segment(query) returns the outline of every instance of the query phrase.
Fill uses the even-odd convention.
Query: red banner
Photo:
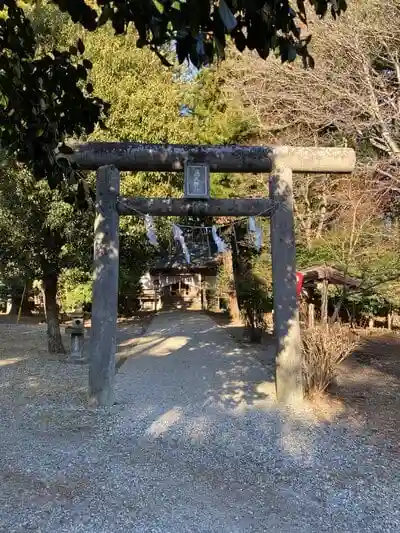
[[[296,289],[297,297],[299,297],[301,293],[304,278],[304,274],[303,274],[300,272],[296,272]]]

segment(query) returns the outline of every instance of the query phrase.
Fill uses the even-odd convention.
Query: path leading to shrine
[[[400,531],[398,498],[399,458],[395,451],[374,446],[360,430],[341,423],[320,424],[308,411],[289,412],[278,409],[275,403],[272,376],[273,365],[264,368],[251,355],[250,348],[240,346],[208,317],[199,313],[160,313],[140,341],[124,333],[120,345],[128,357],[116,377],[116,390],[119,403],[109,411],[88,411],[83,405],[47,406],[29,412],[29,404],[21,408],[20,418],[3,416],[6,424],[0,456],[1,493],[0,498],[0,531],[17,532],[38,530],[44,533],[78,532],[91,533],[260,533],[276,531],[280,533],[359,532]]]

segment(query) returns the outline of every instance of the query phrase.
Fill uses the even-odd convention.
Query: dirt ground
[[[17,533],[40,530],[44,533],[157,532],[298,532],[399,532],[396,490],[399,484],[398,456],[388,437],[371,446],[371,440],[382,437],[372,421],[368,430],[360,426],[363,412],[361,408],[351,417],[350,404],[343,409],[340,397],[333,399],[334,410],[325,409],[332,418],[321,421],[307,411],[296,413],[277,408],[274,398],[273,364],[267,370],[251,357],[257,348],[253,345],[240,346],[220,331],[210,319],[197,313],[165,313],[158,316],[144,334],[142,320],[121,321],[118,330],[119,358],[129,358],[116,376],[117,404],[109,409],[87,409],[88,365],[73,365],[46,353],[46,325],[30,323],[0,323],[0,425],[3,430],[0,441],[0,532]],[[263,345],[257,358],[273,359],[273,350]]]
[[[339,367],[337,380],[326,395],[315,400],[314,407],[325,421],[346,420],[352,425],[362,429],[368,437],[385,445],[399,451],[398,436],[400,428],[400,334],[383,334],[377,331],[374,335],[364,336],[357,350]],[[45,324],[39,324],[36,318],[22,318],[20,325],[15,324],[15,319],[0,315],[0,368],[11,380],[2,383],[0,389],[0,405],[7,403],[7,396],[12,388],[16,392],[23,384],[23,373],[29,374],[32,386],[30,394],[25,391],[18,401],[23,402],[26,395],[32,400],[35,394],[42,395],[52,401],[63,401],[64,396],[75,397],[82,405],[86,400],[87,377],[87,368],[81,369],[67,365],[70,378],[68,386],[69,390],[65,391],[65,363],[58,357],[47,354],[45,338]],[[130,350],[152,319],[152,314],[145,314],[139,317],[119,320],[119,350],[117,368],[129,357]],[[224,328],[240,343],[248,344],[242,324],[233,324],[223,314],[212,315],[219,325]],[[271,351],[266,349],[272,342],[271,337],[265,336],[262,345],[251,345],[252,349],[259,360],[271,357]],[[43,374],[52,375],[51,381]],[[64,337],[65,345],[68,346],[68,339]],[[132,326],[135,333],[132,337]],[[90,321],[85,326],[90,327]]]
[[[85,407],[87,396],[88,370],[87,365],[80,365],[66,364],[66,355],[49,354],[47,350],[46,325],[37,317],[22,317],[17,325],[17,318],[0,314],[0,409],[6,408],[13,402],[17,402],[21,407],[28,404],[49,404],[60,405],[68,403]],[[121,364],[129,354],[130,350],[146,328],[151,319],[149,313],[128,319],[120,319],[118,326],[118,354],[117,366]],[[84,351],[88,350],[90,327],[90,321],[85,321],[85,334]],[[61,326],[63,337],[63,343],[68,353],[69,347],[69,338],[64,331],[67,323]]]
[[[330,390],[330,399],[343,405],[346,409],[347,414],[358,420],[370,434],[375,434],[377,439],[385,441],[390,445],[398,448],[398,439],[400,427],[400,337],[395,334],[376,334],[362,338],[360,345],[349,358],[340,366],[336,383]]]
[[[400,425],[400,335],[396,333],[390,333],[377,329],[369,334],[361,331],[360,344],[351,356],[339,366],[336,383],[332,385],[326,394],[313,400],[313,406],[321,418],[327,421],[340,420],[348,420],[349,424],[362,430],[371,441],[384,445],[400,453],[399,439]],[[220,314],[211,314],[215,321],[224,328],[240,343],[247,344],[246,333],[241,323],[232,323],[226,315]],[[261,345],[252,345],[258,358],[263,361],[267,352],[265,348],[273,342],[271,336],[265,335]]]

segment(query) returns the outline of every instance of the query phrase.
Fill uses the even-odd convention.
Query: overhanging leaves
[[[66,51],[53,50],[49,53],[37,55],[36,41],[30,21],[14,0],[7,0],[0,4],[2,17],[0,19],[0,144],[8,156],[26,165],[37,179],[45,178],[51,186],[56,186],[64,177],[64,169],[55,163],[54,152],[58,145],[64,142],[65,137],[91,132],[107,111],[107,105],[100,99],[90,95],[92,87],[84,83],[93,64],[78,55],[84,52],[83,42],[79,39],[76,46]]]
[[[97,0],[98,10],[91,9],[89,0],[76,0],[72,3],[65,0],[52,0],[64,11],[68,11],[74,21],[79,22],[90,31],[110,20],[117,34],[124,33],[130,24],[134,25],[139,35],[138,46],[148,45],[159,52],[160,47],[176,42],[176,52],[179,62],[190,60],[197,66],[209,65],[215,57],[224,58],[226,42],[225,37],[233,32],[233,41],[240,52],[247,48],[251,50],[256,49],[262,58],[266,58],[277,46],[277,37],[286,41],[288,45],[279,46],[280,55],[286,60],[293,61],[296,55],[293,51],[300,42],[300,28],[298,22],[307,23],[306,0],[297,0],[297,13],[292,9],[289,0],[278,2],[274,0],[224,0],[220,2],[216,0],[128,0],[115,2],[114,0]],[[323,17],[330,11],[334,17],[346,10],[346,0],[307,0],[319,16]],[[207,50],[199,49],[199,40],[207,44]]]

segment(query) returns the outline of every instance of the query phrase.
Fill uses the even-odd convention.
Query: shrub
[[[357,337],[347,328],[339,325],[335,325],[329,328],[325,327],[317,327],[303,332],[302,339],[303,371],[303,376],[305,392],[307,396],[311,396],[316,393],[325,391],[337,375],[337,371],[338,365],[346,359],[354,350],[358,343]]]
[[[62,312],[71,312],[82,308],[91,303],[92,295],[92,285],[91,274],[78,268],[64,269],[60,277],[59,286],[59,296]]]
[[[206,293],[207,309],[210,311],[215,311],[219,310],[218,307],[218,293],[216,289],[211,287],[206,289]]]
[[[91,279],[85,283],[80,283],[74,287],[71,288],[64,296],[62,303],[62,309],[66,312],[70,312],[82,309],[86,307],[91,304],[92,296],[92,284]]]
[[[261,342],[262,334],[266,327],[264,315],[272,309],[272,299],[267,287],[262,281],[255,277],[248,277],[239,281],[238,290],[240,298],[242,316],[250,335],[251,342]]]

